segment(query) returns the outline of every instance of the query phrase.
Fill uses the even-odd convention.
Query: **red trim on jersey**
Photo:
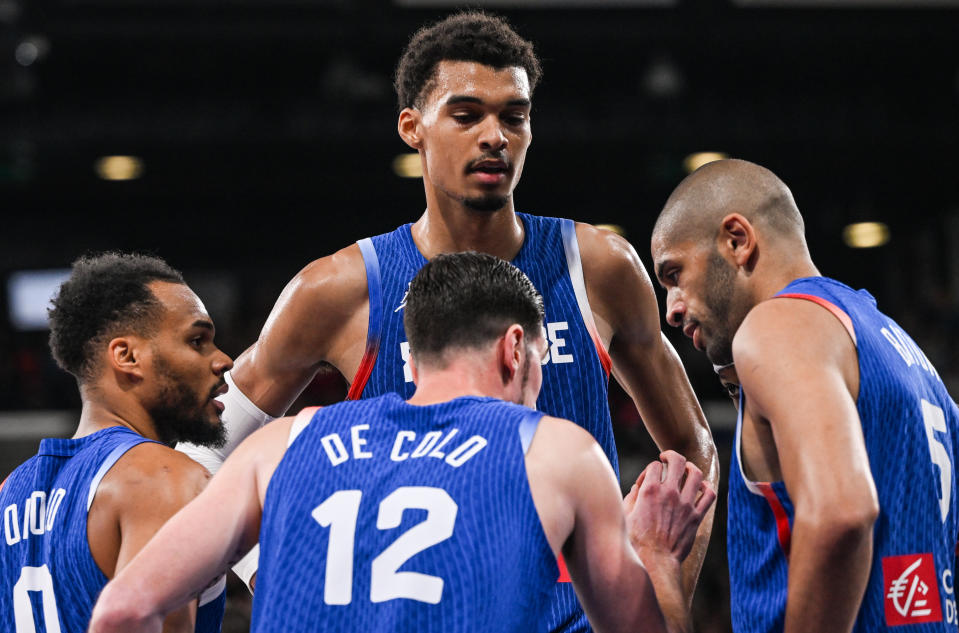
[[[3,488],[9,476],[9,475],[1,482],[0,483],[0,490],[1,492]],[[959,545],[957,545],[957,550],[959,550]]]
[[[590,330],[590,334],[598,354],[599,360],[608,380],[610,376],[612,366],[612,362],[608,352],[603,345],[598,335],[595,331]]]
[[[787,559],[789,558],[791,535],[791,530],[787,513],[780,500],[776,494],[771,483],[756,483],[756,485],[762,493],[770,506],[776,520],[778,539],[782,550]]]
[[[376,361],[378,353],[378,345],[372,348],[368,347],[366,351],[352,383],[351,384],[347,396],[347,400],[359,400],[368,381]]]
[[[786,298],[801,299],[811,301],[825,308],[838,318],[849,334],[855,344],[857,340],[852,321],[848,314],[836,305],[821,297],[814,295],[799,293],[776,294],[776,298]]]
[[[558,566],[559,572],[559,576],[556,582],[563,583],[567,583],[572,582],[563,556],[561,554],[557,559]]]

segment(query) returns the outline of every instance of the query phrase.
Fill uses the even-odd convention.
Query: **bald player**
[[[872,296],[820,275],[807,250],[802,219],[789,188],[769,170],[746,161],[728,160],[708,164],[687,177],[670,196],[653,230],[652,251],[658,279],[667,290],[666,317],[719,367],[724,382],[741,384],[737,429],[730,473],[728,543],[733,623],[736,633],[783,631],[873,632],[908,624],[910,631],[956,631],[954,571],[957,530],[955,476],[959,411],[927,357],[894,321],[879,311]]]
[[[536,406],[548,414],[575,421],[593,434],[618,473],[617,457],[607,399],[608,378],[611,372],[634,400],[651,435],[661,449],[674,449],[698,466],[715,488],[719,467],[711,434],[677,355],[661,333],[656,298],[648,276],[632,246],[618,235],[582,223],[515,212],[513,192],[519,181],[532,135],[530,118],[533,93],[542,71],[531,43],[518,36],[503,19],[476,12],[459,13],[415,33],[399,62],[395,83],[399,99],[398,134],[421,158],[427,209],[418,220],[386,234],[362,240],[307,265],[282,292],[256,343],[239,357],[230,375],[224,420],[231,439],[221,451],[187,450],[189,454],[215,472],[225,455],[252,431],[285,412],[326,361],[350,381],[349,398],[358,399],[393,392],[409,397],[414,388],[403,321],[404,295],[414,274],[436,254],[469,250],[494,254],[518,266],[544,296],[549,354],[543,360],[544,385]],[[586,621],[564,574],[549,621],[551,630],[585,630]],[[712,525],[708,516],[683,571],[687,603],[691,598]]]

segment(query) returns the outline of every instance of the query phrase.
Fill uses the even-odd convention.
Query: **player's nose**
[[[478,139],[481,149],[485,151],[500,151],[506,148],[508,141],[500,123],[495,117],[489,116],[482,123],[480,129],[480,134]]]
[[[212,362],[212,369],[214,374],[219,376],[233,368],[233,361],[230,356],[217,348],[217,349]]]
[[[666,320],[668,324],[674,327],[679,327],[682,325],[684,316],[686,311],[684,303],[678,295],[678,288],[672,288],[667,292],[666,303]]]

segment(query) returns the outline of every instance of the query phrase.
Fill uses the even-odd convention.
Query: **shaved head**
[[[728,159],[708,163],[691,174],[681,182],[668,199],[656,223],[653,236],[671,243],[683,241],[714,239],[718,233],[723,218],[732,213],[739,213],[756,226],[784,237],[797,237],[804,242],[804,228],[803,221],[789,188],[772,171],[751,162],[735,159]]]

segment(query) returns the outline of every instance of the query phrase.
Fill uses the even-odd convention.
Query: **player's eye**
[[[469,111],[459,111],[455,112],[451,115],[453,119],[460,123],[468,123],[476,121],[479,117],[476,113]]]
[[[503,116],[503,120],[510,125],[517,126],[521,125],[525,122],[527,117],[524,113],[520,112],[512,112],[514,113],[509,113]]]
[[[740,386],[734,383],[723,383],[723,387],[726,392],[728,396],[734,400],[739,400]]]

